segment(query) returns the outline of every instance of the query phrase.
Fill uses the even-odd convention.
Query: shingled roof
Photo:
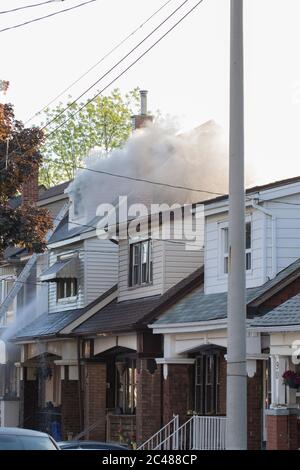
[[[59,336],[61,331],[82,315],[87,312],[111,294],[117,290],[117,286],[115,285],[110,289],[96,299],[87,306],[82,308],[43,314],[26,326],[15,333],[11,341],[15,342],[19,342],[37,339],[46,339]]]
[[[112,332],[129,331],[147,327],[147,324],[159,315],[162,309],[172,304],[188,292],[197,285],[203,284],[203,266],[185,278],[162,295],[120,302],[114,301],[100,310],[79,326],[73,330],[73,334],[82,335]]]
[[[169,308],[165,312],[153,325],[160,326],[170,324],[191,323],[195,323],[216,320],[227,319],[227,292],[223,292],[214,294],[205,294],[203,287],[198,287],[191,292],[174,305]],[[257,307],[270,297],[300,276],[300,259],[277,274],[275,278],[256,288],[248,289],[246,293],[247,297],[247,304],[249,313],[253,307]]]
[[[268,327],[281,326],[279,327],[288,326],[300,326],[300,294],[296,295],[279,306],[275,308],[263,316],[255,319],[251,324],[252,327]]]

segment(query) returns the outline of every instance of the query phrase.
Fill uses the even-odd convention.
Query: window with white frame
[[[221,247],[222,253],[221,266],[221,270],[222,274],[229,274],[229,231],[228,226],[221,226]],[[252,225],[250,221],[245,224],[245,245],[246,249],[245,253],[246,271],[250,271],[252,268]]]
[[[129,286],[132,287],[148,284],[152,282],[153,275],[152,272],[152,261],[151,244],[151,240],[148,240],[140,242],[131,244],[129,258],[130,256],[129,271]]]
[[[76,297],[78,293],[78,289],[77,280],[76,278],[62,278],[58,280],[57,281],[57,301],[67,299],[74,298]]]

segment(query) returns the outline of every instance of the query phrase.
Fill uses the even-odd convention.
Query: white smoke
[[[100,203],[114,203],[119,196],[128,196],[128,204],[143,203],[147,205],[153,203],[196,203],[215,196],[206,192],[226,193],[228,189],[228,146],[221,128],[214,121],[210,121],[186,134],[176,134],[175,127],[166,122],[162,125],[152,124],[145,128],[134,132],[122,149],[114,150],[107,156],[96,149],[86,158],[85,166],[93,170],[121,175],[196,189],[202,189],[203,192],[176,189],[110,176],[106,174],[95,173],[85,170],[78,170],[75,178],[67,191],[80,199],[80,203],[76,206],[80,208],[81,216],[86,220],[90,220],[95,216],[97,207]]]

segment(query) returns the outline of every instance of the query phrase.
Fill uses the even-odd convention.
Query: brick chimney
[[[141,107],[141,111],[140,115],[136,115],[132,117],[132,126],[134,130],[139,129],[145,127],[148,123],[153,121],[153,116],[147,114],[147,97],[148,91],[144,90],[140,90]]]
[[[21,197],[22,199],[22,205],[34,205],[37,203],[39,195],[38,178],[39,171],[37,167],[33,172],[27,179],[24,183],[22,189]]]

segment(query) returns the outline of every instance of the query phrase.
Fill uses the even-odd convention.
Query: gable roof
[[[82,335],[113,332],[128,331],[139,329],[146,328],[149,321],[156,317],[162,308],[173,303],[179,298],[191,290],[196,285],[203,283],[203,266],[171,288],[162,295],[120,302],[114,301],[100,310],[79,326],[73,330],[73,334],[78,335]]]
[[[300,183],[300,176],[290,178],[269,183],[261,185],[259,185],[246,189],[246,193],[247,195],[252,194],[259,193],[263,191],[270,190],[277,188],[281,186],[291,185],[293,184]],[[202,202],[200,203],[207,205],[223,201],[224,200],[228,199],[228,194],[224,194],[224,195],[216,197],[216,198],[209,199]]]
[[[263,327],[286,326],[293,326],[300,325],[300,294],[296,295],[279,306],[275,308],[269,312],[265,315],[261,317],[256,318],[251,324],[252,327]]]
[[[13,342],[19,342],[37,339],[45,339],[59,336],[61,331],[82,315],[90,310],[118,289],[116,285],[115,285],[84,308],[82,308],[43,314],[27,325],[15,333],[11,340]]]
[[[227,292],[212,294],[205,294],[203,287],[198,287],[191,292],[174,305],[165,311],[161,317],[154,323],[154,326],[160,326],[170,324],[195,323],[207,321],[227,319]],[[250,307],[257,307],[267,299],[279,291],[298,277],[300,276],[300,258],[282,271],[273,279],[258,287],[246,290],[247,306],[250,312]]]

